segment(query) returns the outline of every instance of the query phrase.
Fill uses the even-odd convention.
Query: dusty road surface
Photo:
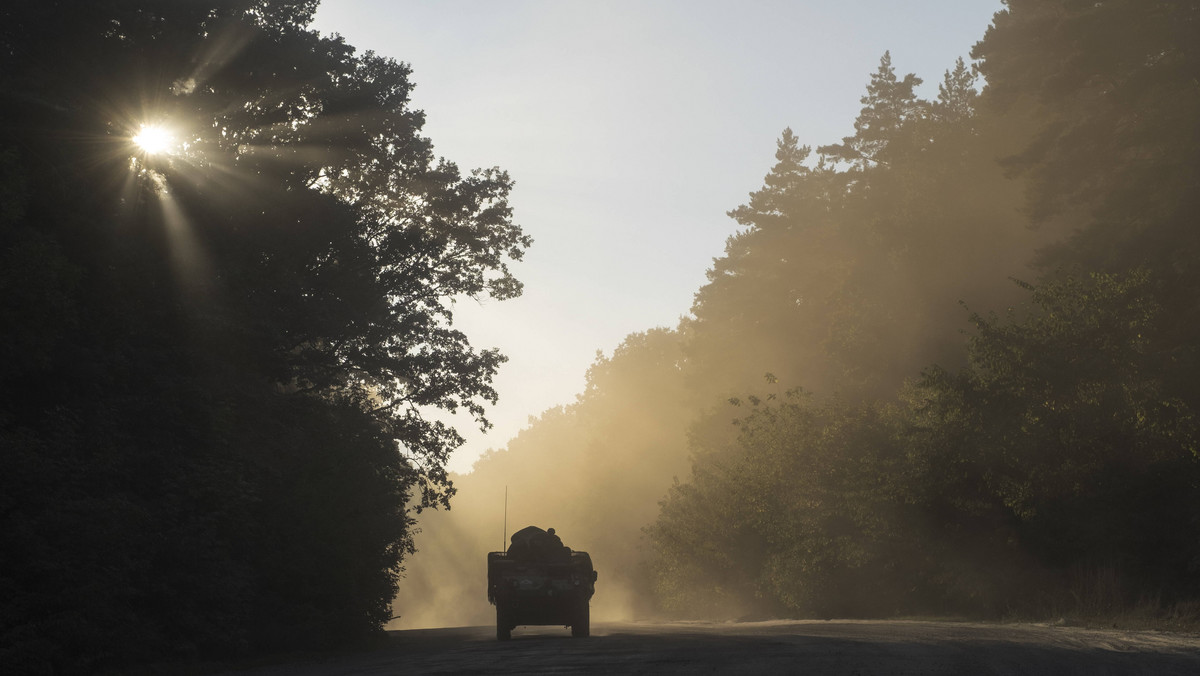
[[[493,627],[391,631],[389,645],[378,650],[339,657],[228,673],[249,676],[352,674],[371,676],[399,674],[693,674],[936,675],[1006,674],[1019,675],[1109,674],[1200,675],[1200,636],[1045,626],[893,621],[776,621],[749,623],[594,623],[590,639],[571,639],[568,630],[557,627],[518,627],[509,642],[496,642]]]

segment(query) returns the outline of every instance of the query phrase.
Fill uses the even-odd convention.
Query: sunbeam
[[[211,282],[211,266],[190,220],[168,190],[159,190],[157,196],[165,226],[171,262],[181,288],[188,294],[189,300],[194,301],[206,296]]]

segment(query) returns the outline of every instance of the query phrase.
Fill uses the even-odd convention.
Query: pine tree
[[[926,105],[916,97],[915,88],[923,82],[913,74],[906,74],[902,80],[897,78],[889,51],[882,56],[878,70],[872,75],[867,87],[867,94],[860,99],[863,107],[854,124],[856,135],[844,138],[841,144],[820,147],[819,152],[837,161],[847,163],[857,169],[865,169],[880,163],[888,163],[888,145],[897,139],[905,124],[920,118],[925,114]]]
[[[939,84],[939,96],[932,106],[932,112],[935,119],[947,123],[959,123],[974,116],[978,92],[975,86],[977,78],[972,70],[968,69],[961,57],[957,59],[955,69],[951,71],[947,70],[944,75],[943,82]]]

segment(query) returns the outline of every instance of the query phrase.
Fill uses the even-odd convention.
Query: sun
[[[175,139],[169,130],[162,126],[156,125],[142,125],[139,131],[131,138],[135,145],[143,152],[149,155],[162,154],[172,150],[175,145]]]

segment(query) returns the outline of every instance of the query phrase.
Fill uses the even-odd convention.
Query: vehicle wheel
[[[590,610],[588,601],[584,601],[576,611],[575,618],[572,624],[572,636],[576,638],[584,638],[590,636]]]
[[[511,639],[511,631],[513,627],[505,615],[498,606],[496,620],[496,628],[497,640],[502,641],[507,641]]]

